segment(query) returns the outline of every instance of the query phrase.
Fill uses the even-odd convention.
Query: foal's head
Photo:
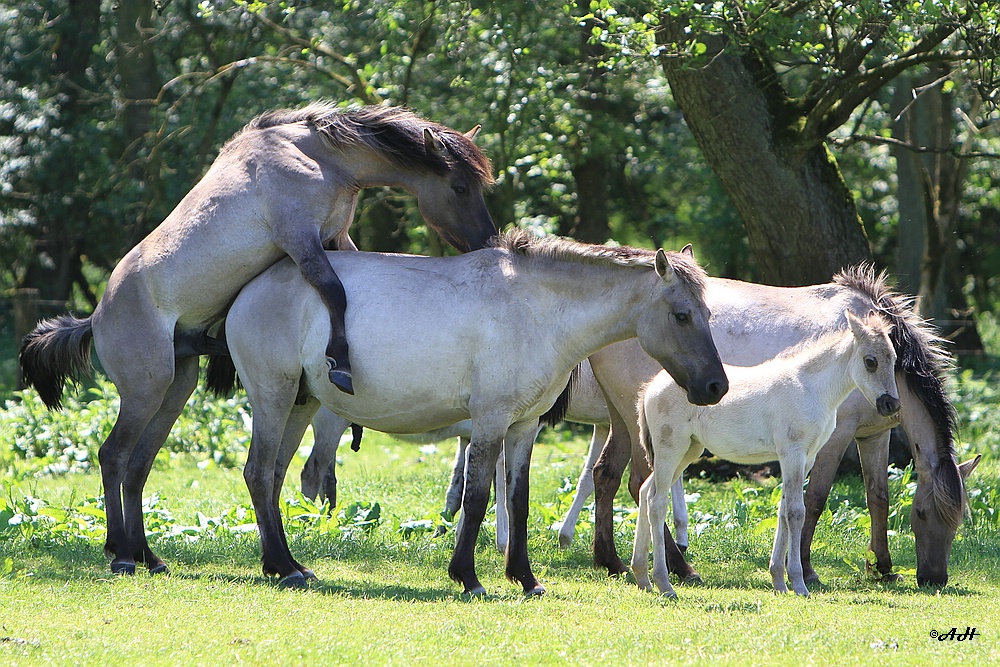
[[[866,399],[876,408],[880,415],[888,417],[896,414],[900,408],[899,394],[895,379],[896,353],[889,337],[891,326],[886,320],[875,312],[871,312],[863,319],[857,317],[849,311],[845,313],[854,338],[854,349],[850,366],[850,371],[852,378]]]

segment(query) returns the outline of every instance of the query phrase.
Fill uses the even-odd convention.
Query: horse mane
[[[957,413],[946,393],[945,382],[947,374],[953,366],[953,359],[945,347],[945,341],[937,335],[931,325],[917,315],[913,308],[914,298],[896,293],[885,272],[877,273],[873,264],[863,263],[841,270],[833,279],[834,283],[857,290],[871,299],[877,309],[893,326],[890,338],[897,352],[897,368],[905,374],[908,388],[920,399],[935,425],[937,435],[935,444],[939,460],[955,462],[954,431],[957,425]],[[954,528],[961,524],[966,504],[964,485],[957,465],[939,465],[934,469],[933,488],[936,506],[942,517]]]
[[[489,188],[494,182],[492,163],[471,139],[449,127],[424,119],[406,108],[389,106],[371,106],[340,108],[330,101],[318,101],[298,109],[280,109],[264,112],[249,122],[233,139],[250,131],[303,122],[314,128],[332,147],[361,146],[376,152],[395,166],[412,171],[430,171],[440,176],[457,167],[466,169],[482,188]],[[424,141],[424,129],[431,129],[448,150],[439,154],[427,150]]]
[[[626,246],[611,246],[585,243],[557,236],[538,237],[525,230],[512,228],[491,240],[491,246],[508,251],[515,257],[541,257],[593,265],[608,265],[654,267],[656,251]],[[706,288],[707,274],[694,258],[687,254],[673,251],[665,251],[669,265],[683,282],[696,291],[703,293]]]

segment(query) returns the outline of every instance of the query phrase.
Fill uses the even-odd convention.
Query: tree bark
[[[803,112],[795,107],[781,87],[775,72],[751,52],[729,53],[723,36],[698,38],[707,44],[711,56],[705,66],[693,67],[675,57],[663,57],[661,61],[673,95],[707,161],[729,195],[745,225],[751,249],[764,282],[780,285],[799,285],[828,282],[838,269],[871,258],[871,252],[851,193],[825,143],[805,136],[800,130],[804,123]],[[668,16],[658,36],[665,44],[675,42]]]

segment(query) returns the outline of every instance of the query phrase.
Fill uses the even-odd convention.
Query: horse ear
[[[975,458],[961,463],[958,467],[963,480],[969,479],[968,478],[978,465],[983,455],[977,455]]]
[[[864,323],[849,310],[845,310],[845,315],[851,329],[855,336],[859,336],[864,330]]]
[[[657,250],[655,257],[654,266],[656,272],[664,282],[668,282],[674,278],[674,272],[668,261],[664,251],[662,248]]]
[[[482,128],[481,124],[477,124],[477,125],[468,131],[464,133],[464,136],[470,140],[474,140]]]
[[[682,248],[681,253],[684,254],[693,259],[694,258],[693,247],[691,243],[688,243]]]
[[[424,137],[425,149],[428,154],[440,156],[443,152],[444,147],[442,142],[430,128],[424,128]]]

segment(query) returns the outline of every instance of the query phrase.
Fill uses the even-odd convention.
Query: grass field
[[[813,561],[825,584],[806,599],[772,593],[767,567],[779,489],[778,481],[688,482],[692,523],[690,558],[705,580],[704,586],[679,588],[676,602],[639,591],[629,579],[610,579],[590,566],[591,517],[586,511],[571,549],[559,551],[554,526],[569,504],[587,438],[564,430],[545,432],[533,458],[530,546],[534,569],[549,591],[541,599],[525,599],[503,576],[502,559],[492,546],[492,526],[483,532],[476,562],[489,596],[469,601],[446,575],[452,537],[434,538],[452,457],[451,444],[417,447],[368,431],[361,452],[341,449],[340,505],[329,515],[296,492],[301,456],[293,466],[285,492],[286,522],[293,552],[321,578],[307,591],[285,591],[260,574],[258,541],[239,464],[239,445],[227,453],[162,451],[148,485],[147,522],[153,546],[172,566],[168,576],[111,576],[102,549],[104,526],[99,476],[92,470],[65,474],[67,457],[0,457],[8,472],[0,505],[0,665],[406,665],[887,664],[991,664],[1000,659],[1000,542],[995,512],[1000,464],[990,455],[970,481],[975,511],[955,542],[949,585],[939,591],[914,586],[915,555],[906,517],[912,482],[905,471],[893,474],[893,556],[906,581],[888,586],[871,581],[864,572],[868,527],[860,480],[839,481],[817,532]],[[619,553],[628,558],[634,522],[632,500],[621,494],[616,514]],[[24,412],[7,411],[5,446],[25,447],[23,432],[10,427]],[[973,639],[933,639],[953,629],[977,628]],[[102,424],[107,411],[93,408],[89,419]],[[69,455],[86,470],[89,453]]]

